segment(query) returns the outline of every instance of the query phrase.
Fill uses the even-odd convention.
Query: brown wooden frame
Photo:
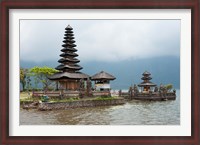
[[[0,88],[1,96],[0,107],[1,111],[0,118],[1,129],[0,136],[0,141],[2,145],[31,144],[42,145],[51,144],[55,145],[56,144],[82,144],[80,145],[89,144],[102,144],[109,144],[138,145],[200,145],[200,98],[199,75],[200,77],[199,69],[200,63],[199,41],[200,43],[199,30],[200,15],[199,10],[200,4],[199,0],[131,0],[95,0],[97,1],[89,0],[32,0],[3,0],[1,3],[1,40],[0,65],[1,69],[0,74]],[[134,137],[130,136],[122,137],[113,136],[109,137],[105,136],[101,137],[89,137],[83,136],[79,137],[75,136],[71,137],[47,137],[33,136],[29,137],[25,137],[9,136],[9,68],[9,9],[73,9],[71,8],[84,9],[151,9],[191,9],[192,11],[192,54],[191,58],[192,68],[191,73],[192,87],[192,95],[191,93],[192,101],[192,121],[191,119],[192,125],[192,136],[188,137],[183,137],[179,136],[175,137],[170,136],[166,137],[166,136],[161,137],[153,136],[143,137],[145,136]]]

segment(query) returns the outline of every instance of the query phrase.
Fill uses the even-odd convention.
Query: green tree
[[[167,91],[171,91],[173,87],[173,85],[172,84],[169,84],[165,85],[165,87]]]
[[[31,78],[30,73],[27,73],[26,80],[26,88],[29,92],[32,88],[31,85]]]
[[[22,68],[20,68],[20,82],[22,85],[22,91],[24,91],[26,86],[26,80],[28,72],[28,69]]]
[[[49,76],[57,72],[58,72],[58,71],[52,68],[46,66],[42,67],[34,66],[36,67],[31,68],[29,71],[32,76],[33,76],[35,81],[37,82],[41,82],[43,85],[43,89],[49,89],[50,85],[52,85],[53,82],[52,81],[48,79],[48,75]]]

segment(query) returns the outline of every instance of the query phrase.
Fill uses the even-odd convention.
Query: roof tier
[[[148,77],[145,76],[140,79],[145,80],[151,80],[152,78],[148,76]]]
[[[76,52],[77,50],[78,49],[68,47],[66,47],[60,50],[63,52],[69,51]]]
[[[146,76],[150,76],[151,74],[147,71],[146,71],[141,75]]]
[[[66,30],[65,33],[73,33],[73,31],[71,30]]]
[[[151,82],[146,82],[148,83],[143,82],[137,85],[140,87],[149,86],[153,86],[151,87],[156,86],[157,86],[157,85]]]
[[[63,35],[69,37],[73,37],[75,35],[72,33],[68,33],[68,30],[66,34]]]
[[[73,30],[73,28],[69,25],[64,29],[67,30]]]
[[[62,58],[57,61],[60,63],[68,63],[66,62],[77,63],[81,61],[75,58],[70,59],[68,58]]]
[[[75,53],[63,52],[65,53],[60,54],[61,57],[66,57],[64,58],[71,57],[77,57],[79,55]]]
[[[83,68],[78,65],[70,65],[66,64],[62,64],[56,67],[57,70],[77,70],[75,71],[80,70]]]
[[[76,45],[72,43],[66,43],[61,46],[65,47],[76,47]]]
[[[71,43],[75,43],[75,40],[67,38],[68,39],[63,40],[64,43],[70,42]]]
[[[82,79],[86,79],[90,77],[89,75],[79,72],[74,73],[64,72],[60,72],[56,73],[48,78],[51,80],[55,80],[66,79],[78,79],[76,80]]]
[[[91,80],[104,80],[102,79],[107,80],[112,80],[116,79],[114,76],[106,72],[102,71],[96,74],[91,77]]]
[[[65,40],[69,39],[72,40],[76,38],[72,36],[71,36],[67,36],[63,37],[64,39]]]

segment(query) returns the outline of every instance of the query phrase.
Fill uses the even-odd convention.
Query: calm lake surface
[[[20,125],[180,125],[180,93],[181,92],[177,91],[177,96],[176,100],[172,101],[155,101],[157,102],[151,101],[139,101],[133,100],[123,105],[113,106],[106,106],[91,108],[79,108],[66,110],[48,111],[27,110],[21,109],[20,112]]]

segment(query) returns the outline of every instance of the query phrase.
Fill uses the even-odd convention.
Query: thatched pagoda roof
[[[96,74],[91,77],[91,80],[103,80],[101,79],[108,80],[112,80],[116,79],[114,76],[104,71],[102,71]]]
[[[74,73],[64,72],[57,72],[59,73],[55,73],[54,75],[47,77],[51,80],[55,80],[66,79],[64,78],[69,79],[86,79],[90,77],[89,75],[79,72]]]
[[[145,76],[140,79],[144,80],[151,80],[152,78],[148,76]]]
[[[75,58],[71,59],[67,58],[62,58],[58,60],[59,63],[72,62],[77,63],[81,61]]]
[[[152,74],[147,71],[145,71],[142,75],[144,76],[140,79],[145,80],[141,83],[137,85],[140,87],[149,86],[155,87],[153,86],[158,86],[150,81],[149,80],[153,79],[149,76]]]
[[[69,25],[64,29],[67,30],[73,30],[73,28]]]
[[[74,70],[79,70],[83,68],[78,65],[74,65],[72,66],[65,64],[66,65],[62,64],[56,67],[57,70],[69,69]]]
[[[150,75],[152,74],[147,71],[146,71],[142,74],[143,76]]]
[[[143,82],[137,85],[140,87],[149,86],[153,86],[151,87],[156,86],[157,86],[157,85],[149,81],[150,82],[145,82],[147,83]]]

